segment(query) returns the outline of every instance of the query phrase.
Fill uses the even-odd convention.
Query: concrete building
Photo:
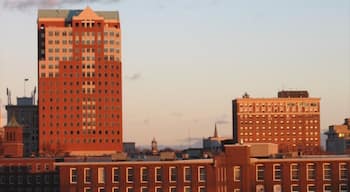
[[[35,103],[35,97],[33,93],[31,97],[17,97],[17,104],[15,105],[9,103],[6,105],[7,117],[7,122],[10,122],[12,117],[15,117],[16,122],[22,126],[23,130],[23,142],[24,146],[23,151],[23,156],[28,157],[33,155],[37,155],[38,151],[38,141],[39,143],[38,134],[38,107]]]
[[[343,124],[337,125],[333,125],[329,126],[329,130],[325,133],[327,136],[326,144],[326,148],[327,152],[338,154],[350,153],[350,118],[346,118]]]
[[[118,11],[94,11],[87,6],[84,10],[39,10],[37,23],[38,39],[38,49],[39,123],[39,150],[42,155],[51,154],[88,155],[104,155],[122,151],[122,111],[121,36],[119,16]]]
[[[279,145],[279,151],[283,153],[299,151],[311,154],[320,151],[320,98],[309,98],[307,91],[282,91],[278,93],[278,98],[251,98],[247,93],[241,98],[233,100],[233,138],[234,142],[261,143],[275,143]]]

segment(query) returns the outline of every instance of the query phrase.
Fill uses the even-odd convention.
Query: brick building
[[[32,155],[36,155],[38,152],[38,106],[34,104],[35,98],[34,94],[30,97],[17,97],[17,104],[15,105],[9,103],[5,106],[7,113],[7,122],[10,122],[12,117],[14,116],[16,120],[21,126],[23,129],[23,154],[26,158]]]
[[[68,153],[72,155],[98,155],[109,154],[122,150],[122,93],[121,64],[121,41],[119,15],[117,11],[94,11],[87,6],[84,10],[39,10],[37,23],[38,39],[38,66],[39,128],[39,149],[41,154],[55,154]]]
[[[27,191],[46,192],[44,191],[85,192],[163,192],[223,192],[231,191],[235,192],[250,191],[260,192],[264,191],[273,192],[325,192],[330,191],[345,192],[349,191],[350,181],[350,155],[312,155],[280,156],[275,149],[273,154],[269,153],[264,154],[260,151],[252,150],[255,144],[235,144],[233,145],[225,145],[223,152],[211,158],[205,159],[200,159],[156,161],[120,161],[80,159],[76,160],[72,159],[12,158],[0,159],[0,190],[11,191],[23,191],[23,187],[29,187]]]
[[[252,98],[246,93],[243,98],[239,98],[232,101],[233,109],[233,136],[234,142],[259,143],[275,143],[279,145],[280,152],[288,152],[299,151],[307,153],[317,153],[320,149],[320,98],[309,98],[307,91],[280,91],[277,98]]]

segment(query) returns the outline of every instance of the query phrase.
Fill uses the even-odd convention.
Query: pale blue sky
[[[212,135],[215,122],[219,121],[219,135],[231,137],[232,133],[231,108],[231,100],[242,95],[246,91],[253,97],[275,97],[279,89],[307,89],[312,97],[321,97],[321,128],[323,132],[329,125],[342,123],[344,118],[350,117],[350,0],[249,0],[245,1],[229,0],[148,0],[90,1],[90,6],[96,10],[118,10],[120,14],[122,33],[122,38],[124,109],[124,140],[148,145],[154,136],[161,145],[187,145],[186,139],[190,134],[193,140]],[[13,98],[23,95],[23,78],[29,78],[27,85],[27,95],[37,82],[37,63],[36,22],[38,5],[12,9],[13,2],[41,2],[41,0],[2,0],[0,6],[0,23],[2,24],[0,32],[0,95],[3,115],[6,101],[6,86],[12,90]],[[61,3],[65,0],[55,0],[50,8],[72,8],[83,9],[87,4],[77,0],[73,4]],[[5,6],[4,1],[10,3]]]

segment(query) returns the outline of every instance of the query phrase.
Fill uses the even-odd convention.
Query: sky
[[[213,135],[215,122],[220,136],[232,137],[232,100],[241,97],[246,91],[252,97],[276,97],[279,90],[308,90],[311,97],[321,97],[321,132],[327,130],[329,125],[343,123],[344,118],[350,117],[350,0],[344,0],[248,0],[244,1],[234,0],[98,0],[83,1],[79,0],[0,0],[0,87],[1,109],[4,125],[6,116],[4,106],[7,102],[6,91],[7,86],[12,92],[12,103],[16,96],[24,96],[24,78],[30,78],[25,87],[27,97],[37,83],[37,37],[36,30],[37,8],[83,9],[88,5],[95,10],[119,11],[122,34],[123,90],[123,127],[124,141],[134,141],[138,145],[150,145],[154,136],[160,145],[171,145],[188,146],[205,137]]]

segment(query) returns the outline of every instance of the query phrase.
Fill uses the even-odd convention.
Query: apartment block
[[[307,91],[280,91],[277,98],[253,98],[246,94],[241,98],[238,98],[232,101],[233,119],[233,138],[235,142],[254,143],[274,143],[279,145],[279,152],[292,152],[317,153],[320,149],[320,98],[313,98],[309,96]]]

